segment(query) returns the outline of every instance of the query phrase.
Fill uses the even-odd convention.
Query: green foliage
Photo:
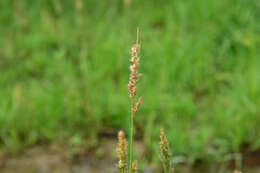
[[[245,144],[251,143],[252,149],[260,147],[260,115],[260,61],[259,57],[260,39],[259,4],[255,1],[232,0],[196,1],[171,0],[159,1],[141,1],[133,0],[130,5],[125,5],[123,0],[101,1],[87,0],[83,2],[83,8],[76,7],[75,1],[49,0],[28,1],[22,0],[17,1],[5,0],[0,2],[0,131],[0,145],[16,152],[21,147],[43,141],[54,141],[58,139],[73,141],[74,137],[87,139],[87,146],[94,146],[99,132],[105,127],[118,129],[127,127],[128,104],[127,88],[130,44],[135,42],[135,32],[138,25],[141,29],[141,72],[145,74],[140,82],[139,89],[144,99],[141,111],[136,118],[138,131],[145,139],[145,144],[154,152],[158,147],[159,129],[164,126],[174,155],[188,155],[193,159],[209,157],[218,158],[229,152],[237,152]]]

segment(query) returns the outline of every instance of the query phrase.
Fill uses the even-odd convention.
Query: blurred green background
[[[138,86],[138,93],[144,97],[142,108],[136,117],[137,138],[143,139],[145,145],[151,153],[157,153],[160,127],[164,127],[171,144],[173,155],[185,155],[193,159],[207,159],[218,160],[228,153],[239,152],[245,147],[253,151],[260,147],[260,38],[260,2],[256,0],[195,0],[151,0],[147,1],[129,0],[111,0],[107,1],[83,0],[0,0],[0,143],[1,151],[17,152],[26,147],[42,142],[55,143],[59,142],[74,146],[94,148],[98,145],[100,137],[110,132],[115,136],[119,129],[127,130],[129,111],[129,101],[127,87],[129,71],[130,48],[135,42],[137,26],[141,31],[141,58],[140,71],[143,75]]]

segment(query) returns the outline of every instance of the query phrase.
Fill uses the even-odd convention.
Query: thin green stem
[[[132,166],[134,155],[133,151],[134,145],[133,147],[134,133],[134,110],[133,112],[134,104],[134,98],[131,98],[131,110],[130,125],[130,138],[129,143],[130,141],[129,148],[129,173],[132,173]]]

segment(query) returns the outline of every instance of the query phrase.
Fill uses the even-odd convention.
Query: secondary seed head
[[[124,132],[123,131],[119,131],[118,136],[118,144],[117,151],[119,158],[118,168],[120,173],[122,172],[126,172],[127,170],[127,143]]]
[[[160,158],[164,166],[165,173],[166,172],[172,171],[171,164],[171,156],[169,148],[169,144],[164,132],[164,129],[161,129],[160,134]]]
[[[138,110],[141,104],[142,100],[142,96],[140,97],[139,98],[136,104],[133,108],[133,112],[136,113]]]

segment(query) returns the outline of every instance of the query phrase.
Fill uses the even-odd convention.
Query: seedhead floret
[[[243,173],[240,171],[236,170],[235,169],[233,173]]]
[[[132,168],[131,168],[133,173],[137,173],[137,160],[134,160],[132,164]]]

